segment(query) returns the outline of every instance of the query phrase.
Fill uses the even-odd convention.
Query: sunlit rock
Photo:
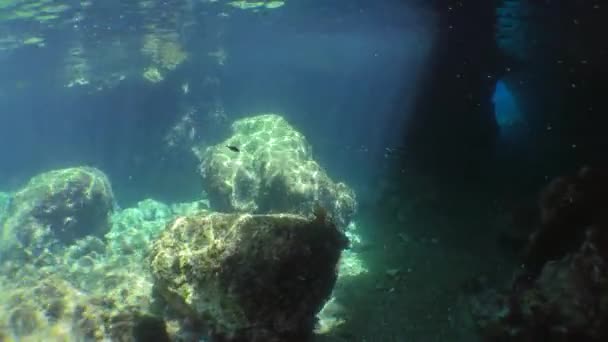
[[[50,276],[34,281],[36,278],[22,279],[22,285],[18,287],[8,287],[0,281],[0,288],[2,292],[0,299],[0,338],[4,341],[130,341],[169,341],[164,321],[133,306],[124,305],[125,301],[124,297],[137,293],[138,287],[120,286],[120,293],[105,293],[93,294],[81,291],[70,282],[55,276]],[[124,285],[133,283],[125,280]],[[152,340],[150,333],[155,333]]]
[[[173,309],[191,320],[204,322],[215,336],[229,340],[248,341],[297,341],[311,334],[315,323],[315,316],[331,293],[337,277],[336,269],[341,252],[347,245],[347,237],[321,214],[311,221],[298,215],[279,214],[271,215],[225,214],[214,213],[180,217],[169,224],[151,249],[150,261],[156,287],[161,295]]]
[[[153,305],[153,283],[145,258],[151,244],[169,220],[180,214],[197,213],[208,207],[204,201],[168,205],[152,200],[146,200],[138,203],[137,207],[118,211],[112,214],[111,222],[112,228],[104,237],[86,236],[74,241],[68,246],[45,253],[45,263],[24,263],[14,258],[4,259],[0,267],[0,335],[4,340],[63,341],[160,341],[179,340],[182,329],[181,325],[170,335],[161,313]]]
[[[305,137],[280,116],[273,114],[265,114],[238,120],[232,124],[233,135],[221,143],[204,149],[199,148],[194,151],[201,160],[201,170],[205,188],[208,193],[211,206],[215,210],[233,212],[266,213],[294,213],[309,216],[317,206],[324,207],[333,218],[340,228],[346,228],[356,210],[356,201],[354,191],[345,184],[331,180],[325,171],[313,158],[312,149]],[[227,147],[237,147],[237,152]]]

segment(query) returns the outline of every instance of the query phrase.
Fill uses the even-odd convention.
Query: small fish
[[[227,145],[226,147],[232,151],[235,152],[240,152],[240,149],[238,147],[231,145]]]

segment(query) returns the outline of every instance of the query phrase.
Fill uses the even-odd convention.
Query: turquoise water
[[[522,0],[470,3],[450,1],[165,0],[111,1],[36,0],[0,0],[0,341],[163,341],[258,342],[603,341],[607,340],[608,240],[604,235],[608,174],[605,170],[606,110],[603,88],[606,71],[606,7],[598,2],[538,3]]]

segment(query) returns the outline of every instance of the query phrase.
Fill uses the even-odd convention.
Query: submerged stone
[[[25,187],[13,195],[2,223],[2,249],[9,249],[14,246],[32,256],[40,256],[44,251],[48,253],[53,245],[68,245],[79,239],[89,235],[102,237],[109,228],[109,216],[113,210],[115,205],[114,197],[109,180],[102,172],[97,169],[85,167],[79,167],[51,171],[41,174],[32,178]]]
[[[260,215],[211,213],[180,217],[170,223],[153,246],[150,255],[151,268],[157,291],[175,311],[191,320],[204,322],[214,336],[229,341],[302,341],[307,339],[313,331],[316,315],[330,295],[336,280],[336,268],[342,251],[347,245],[347,237],[333,224],[320,216],[313,220],[290,214]]]
[[[265,114],[238,120],[232,124],[233,135],[219,144],[205,149],[194,149],[201,161],[201,171],[205,188],[208,193],[211,207],[215,210],[230,212],[244,212],[261,214],[274,213],[291,213],[303,215],[310,215],[317,206],[323,207],[341,229],[345,229],[355,213],[357,204],[354,191],[345,184],[331,180],[323,168],[313,159],[311,148],[305,137],[280,116],[273,114]],[[225,146],[238,146],[239,152],[235,152]]]
[[[0,337],[7,341],[121,341],[125,342],[158,341],[169,341],[167,330],[163,320],[146,312],[143,308],[132,304],[128,305],[115,293],[94,294],[81,291],[70,282],[54,275],[37,279],[35,277],[22,279],[19,287],[4,286],[0,278],[0,288],[3,292],[0,298]],[[132,287],[134,293],[138,290]]]

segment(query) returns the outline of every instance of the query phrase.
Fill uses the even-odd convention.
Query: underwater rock
[[[39,279],[35,277],[21,279],[20,287],[6,286],[0,278],[0,288],[2,292],[0,299],[0,337],[7,341],[122,341],[126,342],[149,341],[149,333],[156,333],[154,341],[168,341],[166,329],[162,320],[133,305],[125,305],[119,297],[107,293],[93,294],[84,292],[73,286],[70,282],[53,275]],[[137,292],[135,287],[131,292]]]
[[[36,340],[75,340],[79,336],[89,339],[99,338],[103,328],[103,320],[99,315],[100,309],[88,301],[87,296],[75,289],[69,282],[54,277],[50,277],[36,282],[23,280],[21,286],[16,288],[7,288],[3,286],[3,294],[0,300],[0,334],[9,337],[8,340],[19,340],[23,339]]]
[[[201,162],[201,172],[210,203],[214,210],[233,212],[245,212],[262,214],[273,213],[291,213],[305,215],[311,214],[317,205],[324,208],[342,230],[346,227],[355,213],[357,204],[353,190],[343,183],[335,183],[312,157],[311,148],[303,135],[297,131],[283,118],[274,114],[265,114],[239,120],[232,124],[233,135],[219,144],[203,149],[194,149]],[[237,146],[240,152],[234,152],[225,146]]]
[[[608,175],[602,171],[585,167],[576,176],[559,178],[550,183],[542,193],[540,202],[541,226],[532,236],[525,256],[524,267],[516,272],[508,290],[502,292],[489,290],[473,299],[473,313],[485,341],[564,341],[591,342],[608,340],[608,251],[608,201]]]
[[[86,167],[79,167],[51,171],[33,177],[24,188],[13,195],[2,225],[2,245],[0,249],[6,250],[12,247],[25,253],[30,256],[38,256],[58,245],[68,245],[78,239],[89,235],[102,237],[109,228],[109,215],[113,211],[115,204],[114,198],[110,183],[106,175],[97,169]]]
[[[180,217],[170,223],[153,246],[149,256],[156,289],[163,299],[178,313],[192,321],[203,321],[213,335],[224,341],[305,341],[312,333],[315,322],[315,316],[329,297],[337,278],[336,269],[342,251],[348,244],[346,236],[332,223],[320,216],[312,220],[296,215],[288,214],[259,215],[211,213]]]
[[[518,288],[506,293],[489,292],[477,298],[474,312],[485,341],[559,341],[596,342],[608,340],[608,275],[608,233],[605,227],[588,229],[586,233],[587,237],[579,250],[558,260],[547,262],[536,279],[526,286]]]
[[[589,167],[582,167],[576,175],[556,178],[541,192],[540,205],[541,226],[532,235],[525,252],[525,264],[530,271],[535,272],[547,261],[559,259],[568,253],[573,252],[578,248],[585,237],[585,231],[590,225],[606,219],[606,214],[608,210],[608,171]]]
[[[37,261],[24,263],[22,259],[8,258],[0,264],[0,340],[13,341],[29,340],[38,341],[171,341],[198,341],[198,328],[187,322],[163,315],[163,306],[154,301],[152,276],[147,261],[150,247],[169,221],[180,215],[208,213],[208,203],[204,200],[187,203],[178,203],[170,206],[148,199],[138,203],[137,207],[116,211],[111,215],[112,229],[102,238],[89,235],[75,240],[62,248],[47,250],[44,254],[44,262]]]

